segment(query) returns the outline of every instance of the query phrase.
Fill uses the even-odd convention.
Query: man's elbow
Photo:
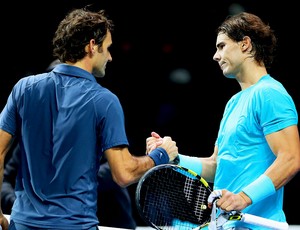
[[[127,176],[123,174],[119,175],[113,175],[113,179],[120,187],[124,187],[123,188],[128,186],[132,184],[133,183],[134,183],[133,179],[129,176],[127,174]]]

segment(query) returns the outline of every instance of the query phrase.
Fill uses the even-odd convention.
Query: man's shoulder
[[[30,75],[20,78],[22,79],[19,79],[15,86],[16,87],[28,87],[44,80],[49,78],[49,73],[42,73],[34,75]]]

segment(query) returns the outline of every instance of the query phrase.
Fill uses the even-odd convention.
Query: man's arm
[[[222,190],[222,197],[218,201],[217,205],[224,210],[228,211],[235,210],[241,210],[253,203],[258,202],[264,198],[276,192],[280,188],[289,182],[300,170],[300,149],[299,134],[297,126],[295,125],[286,128],[274,133],[267,135],[266,139],[272,151],[276,156],[275,160],[269,168],[253,182],[247,186],[239,194],[234,194],[226,190]]]
[[[18,144],[15,144],[13,150],[11,154],[7,153],[11,155],[9,159],[5,165],[3,181],[1,193],[1,201],[2,207],[1,205],[2,210],[5,214],[9,214],[11,213],[11,209],[16,197],[15,194],[15,183],[20,160],[20,148]],[[9,156],[7,154],[6,158]]]
[[[286,128],[274,133],[267,135],[266,139],[269,145],[273,152],[277,157],[273,164],[267,169],[265,173],[272,181],[276,189],[278,189],[283,186],[287,183],[297,174],[300,169],[300,145],[298,127],[295,125]]]
[[[167,163],[175,159],[178,153],[178,148],[175,141],[174,141],[169,137],[165,137],[161,139],[161,144],[158,148],[151,151],[148,155],[142,156],[136,156],[130,153],[127,147],[121,146],[112,148],[105,150],[105,155],[109,163],[114,181],[120,185],[120,186],[125,187],[129,185],[137,182],[143,174],[151,168],[158,164]]]
[[[4,173],[4,164],[6,155],[10,148],[13,142],[13,138],[12,135],[0,129],[0,191],[2,190],[2,186]],[[1,208],[0,217],[0,224],[3,230],[7,230],[8,228],[8,220],[5,218]],[[0,200],[0,208],[1,206],[1,198]]]
[[[207,181],[213,183],[214,181],[215,174],[216,170],[216,160],[218,152],[218,147],[216,146],[215,145],[213,154],[209,157],[195,157],[187,155],[182,154],[178,154],[179,158],[179,165],[192,170],[194,171],[202,177]],[[152,132],[150,137],[146,139],[146,154],[147,154],[157,147],[160,146],[161,142],[160,140],[162,139],[158,133],[154,132]]]

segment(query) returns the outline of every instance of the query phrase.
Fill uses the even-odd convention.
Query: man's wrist
[[[248,197],[243,191],[237,194],[240,195],[243,200],[244,200],[247,205],[247,206],[251,205],[252,201],[250,198],[251,197]]]
[[[169,156],[167,152],[164,148],[160,147],[157,148],[151,151],[148,155],[154,162],[156,166],[159,165],[163,164],[167,164],[169,161]]]
[[[267,175],[263,174],[254,181],[243,189],[242,191],[251,199],[252,203],[253,204],[258,202],[269,196],[274,194],[276,191],[275,187],[272,181]]]

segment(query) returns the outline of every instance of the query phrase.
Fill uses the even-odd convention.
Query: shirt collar
[[[76,77],[83,78],[96,82],[96,80],[94,76],[92,74],[85,70],[81,68],[74,66],[73,66],[63,63],[64,64],[59,64],[53,69],[53,73],[54,72],[61,74],[67,75],[72,77]]]

